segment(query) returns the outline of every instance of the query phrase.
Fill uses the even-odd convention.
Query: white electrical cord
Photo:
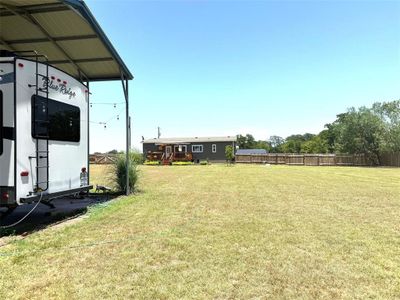
[[[37,203],[36,204],[26,215],[16,222],[12,224],[3,226],[0,226],[0,229],[5,229],[13,227],[17,225],[27,218],[37,207],[40,203],[43,197],[43,192],[41,192],[40,197]]]

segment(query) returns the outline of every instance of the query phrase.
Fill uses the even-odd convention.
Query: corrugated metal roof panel
[[[60,60],[65,58],[64,54],[54,45],[50,42],[39,42],[41,43],[36,43],[36,45],[35,50],[39,53],[52,53],[51,55],[51,59],[54,60]],[[18,51],[31,50],[32,50],[31,45],[32,44],[25,43],[23,44],[18,44],[14,45],[14,49]]]
[[[64,50],[68,52],[72,58],[76,59],[97,58],[102,58],[107,57],[112,58],[110,52],[105,48],[100,40],[96,38],[96,39],[73,40],[63,41],[59,41],[58,44],[62,46]],[[93,51],[94,48],[97,51]]]
[[[22,6],[37,5],[38,3],[42,4],[55,3],[60,2],[56,0],[45,0],[41,1],[35,0],[8,0],[7,3],[8,4],[15,6]],[[0,6],[1,7],[2,7],[1,3]]]
[[[267,151],[264,149],[239,149],[236,151],[236,155],[251,155],[253,154],[258,155],[267,154]]]
[[[0,16],[0,36],[4,41],[11,40],[30,39],[34,38],[45,37],[41,31],[35,27],[28,21],[23,18],[14,15],[12,16]]]
[[[70,64],[59,64],[54,66],[64,71],[69,74],[70,74],[74,76],[78,76],[78,75],[75,68]]]
[[[78,63],[79,66],[91,77],[98,80],[98,79],[110,77],[115,76],[114,74],[119,74],[119,65],[112,61],[103,61],[101,64],[96,62],[94,62]],[[116,78],[119,78],[119,75],[117,75]]]
[[[66,36],[81,35],[85,35],[94,34],[94,31],[87,22],[82,22],[82,17],[73,11],[58,11],[54,12],[49,12],[37,14],[33,15],[48,32],[52,37]]]
[[[125,79],[133,79],[132,75],[100,27],[88,8],[82,0],[2,0],[0,6],[0,48],[12,51],[29,50],[34,50],[48,57],[50,63],[73,76],[85,81],[98,80],[111,80],[120,79],[122,73]]]

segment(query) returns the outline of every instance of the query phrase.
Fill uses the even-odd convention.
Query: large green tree
[[[257,141],[256,141],[254,145],[254,149],[264,149],[268,151],[269,152],[271,152],[271,146],[268,141],[265,141],[259,140]]]
[[[317,135],[309,133],[292,135],[284,139],[278,136],[272,136],[266,141],[256,141],[251,134],[242,135],[238,135],[238,144],[241,149],[247,149],[254,148],[265,149],[271,152],[280,153],[336,153],[365,154],[367,159],[373,164],[380,164],[380,154],[385,151],[396,152],[400,152],[400,100],[388,102],[378,102],[373,104],[372,108],[360,107],[359,109],[351,108],[345,113],[339,114],[334,122],[324,125],[326,129],[322,131]]]
[[[379,102],[373,104],[372,111],[380,117],[383,122],[384,126],[384,140],[380,147],[381,152],[388,151],[396,152],[400,151],[400,99],[395,101],[379,103]]]
[[[302,143],[301,146],[301,153],[315,153],[313,154],[320,153],[328,153],[329,151],[327,140],[325,139],[323,135],[319,134],[320,135],[315,136],[311,139]]]
[[[275,135],[272,136],[271,135],[268,141],[268,142],[271,148],[270,152],[277,153],[282,152],[281,146],[283,145],[285,141],[282,137]]]
[[[298,134],[292,135],[286,138],[285,143],[281,145],[282,152],[287,153],[299,153],[301,152],[302,144],[308,141],[309,141],[315,137],[315,135],[310,133],[307,133],[302,135]]]
[[[382,119],[370,109],[362,107],[358,109],[350,108],[347,113],[344,113],[337,116],[337,120],[329,126],[335,135],[335,152],[357,154],[365,154],[367,159],[373,164],[380,164],[380,155],[381,145],[384,139],[385,132],[384,123]]]
[[[237,145],[238,145],[240,149],[251,149],[255,148],[255,144],[256,144],[255,138],[251,134],[247,134],[244,136],[240,134],[241,135],[237,135]]]

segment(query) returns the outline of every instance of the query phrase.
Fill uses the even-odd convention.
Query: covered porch
[[[157,148],[157,151],[147,151],[146,156],[146,160],[151,161],[159,161],[164,164],[168,164],[172,162],[179,161],[193,161],[193,155],[191,151],[189,143],[164,143],[162,144],[156,144]]]

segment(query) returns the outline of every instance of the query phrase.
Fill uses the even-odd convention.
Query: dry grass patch
[[[106,205],[96,207],[84,221],[58,230],[45,230],[0,249],[0,298],[66,298],[70,299],[127,298],[224,298],[393,298],[400,297],[400,226],[400,169],[299,167],[239,165],[233,167],[215,165],[204,167],[141,167],[140,194],[130,197],[122,197]]]

